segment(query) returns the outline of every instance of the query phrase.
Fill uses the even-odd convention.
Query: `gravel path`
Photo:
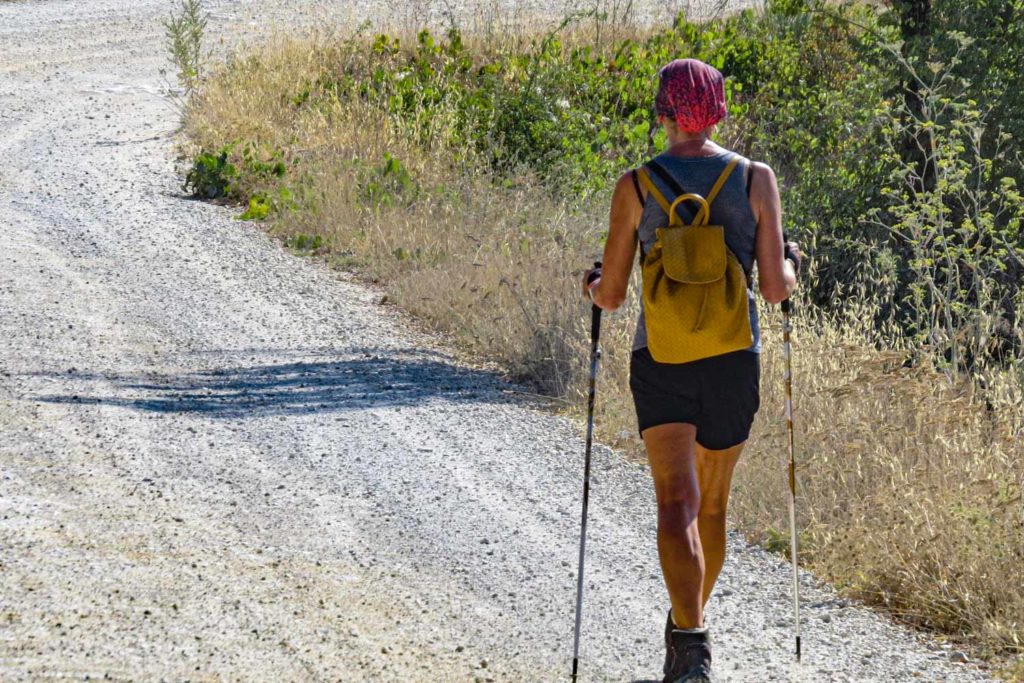
[[[582,448],[577,426],[526,405],[493,375],[462,363],[438,341],[416,333],[367,289],[283,251],[256,228],[230,219],[232,211],[181,199],[170,155],[176,113],[159,94],[164,61],[158,20],[169,4],[162,1],[0,2],[0,681],[551,681],[567,679],[570,655]],[[950,663],[950,652],[840,599],[805,575],[805,662],[791,663],[787,565],[734,539],[732,555],[710,608],[722,681],[985,681],[978,669]],[[583,669],[589,681],[656,681],[666,597],[657,570],[652,494],[645,469],[599,447],[593,489]],[[217,0],[211,31],[235,40],[284,18],[299,23],[326,8],[348,19],[379,15],[384,6]]]

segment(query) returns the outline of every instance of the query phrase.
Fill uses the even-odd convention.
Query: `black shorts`
[[[630,370],[630,386],[634,399],[640,432],[657,425],[672,423],[690,423],[697,427],[696,441],[705,448],[716,451],[729,448],[747,440],[755,414],[759,408],[759,354],[743,350],[682,364],[657,363],[646,348],[633,351]]]

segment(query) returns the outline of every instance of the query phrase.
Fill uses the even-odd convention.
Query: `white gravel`
[[[257,228],[231,219],[232,211],[182,199],[170,156],[177,114],[160,95],[163,57],[159,22],[167,1],[0,2],[0,681],[554,681],[568,678],[583,447],[578,426],[526,405],[493,376],[462,363],[438,341],[417,333],[364,287],[284,252]],[[792,663],[787,565],[734,539],[731,558],[709,609],[722,681],[979,681],[986,677],[942,647],[843,600],[805,575],[805,663]],[[590,681],[659,680],[660,638],[667,601],[656,565],[653,497],[645,469],[601,447],[596,454],[585,610],[584,675]],[[297,24],[328,9],[350,19],[382,17],[387,5],[240,0],[217,0],[211,32],[235,40],[286,19]]]

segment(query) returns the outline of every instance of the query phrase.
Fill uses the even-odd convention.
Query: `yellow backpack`
[[[642,265],[643,303],[649,352],[655,361],[665,363],[684,363],[748,348],[754,343],[748,308],[747,279],[741,263],[725,243],[724,226],[708,224],[711,205],[737,164],[738,158],[734,157],[719,177],[707,198],[693,193],[682,194],[670,203],[652,182],[646,168],[637,169],[637,176],[670,219],[668,225],[656,230],[656,242],[644,258]],[[700,208],[691,224],[684,224],[677,214],[677,205],[687,201],[695,202]]]

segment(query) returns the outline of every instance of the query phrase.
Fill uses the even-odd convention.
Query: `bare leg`
[[[702,605],[707,603],[724,563],[726,551],[726,514],[734,469],[738,461],[745,443],[741,443],[728,449],[720,450],[708,450],[696,443],[695,448],[696,471],[700,490],[700,506],[698,519],[699,533],[703,554],[705,571],[703,584]]]
[[[673,423],[648,428],[642,434],[651,468],[658,509],[658,550],[664,578],[671,599],[673,620],[679,628],[695,628],[703,625],[703,609],[702,592],[704,581],[704,562],[697,517],[700,509],[700,494],[695,465],[695,448],[696,428],[691,424]]]

